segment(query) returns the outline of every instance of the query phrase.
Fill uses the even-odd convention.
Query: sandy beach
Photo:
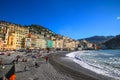
[[[67,59],[65,58],[65,54],[69,52],[59,52],[55,53],[49,54],[49,62],[46,64],[45,58],[43,57],[36,59],[31,58],[31,56],[27,56],[25,55],[23,56],[29,60],[26,62],[17,62],[19,63],[15,65],[15,70],[17,78],[16,80],[114,80],[114,79],[101,75],[95,73],[89,70],[85,69],[81,67],[80,66],[69,59]],[[7,57],[5,61],[7,64],[8,63],[12,62],[9,60],[11,62],[7,62],[6,61],[8,61],[8,59],[10,59],[12,60],[15,55],[16,57],[16,54],[12,55],[10,56],[12,57]],[[34,64],[35,64],[36,61],[38,63],[39,67],[36,68]],[[24,69],[25,65],[27,65],[26,72]],[[5,70],[8,71],[10,67]],[[8,66],[12,66],[10,65],[5,65]]]

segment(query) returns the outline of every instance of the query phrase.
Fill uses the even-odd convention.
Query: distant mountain
[[[84,38],[85,41],[86,40],[90,42],[97,43],[102,43],[111,39],[115,37],[113,36],[92,36],[94,37]],[[83,39],[79,39],[79,40],[83,40]]]
[[[117,35],[117,36],[105,42],[104,44],[107,48],[112,49],[120,49],[120,35]]]

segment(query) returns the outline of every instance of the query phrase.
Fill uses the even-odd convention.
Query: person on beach
[[[5,75],[4,73],[2,76],[2,80],[8,80]]]
[[[18,64],[18,60],[19,58],[17,56],[16,60],[16,64]]]
[[[48,62],[48,56],[45,57],[46,61],[46,65]]]
[[[3,63],[2,65],[2,69],[5,69],[5,65]]]
[[[23,62],[27,62],[27,59],[23,58],[22,61]]]
[[[25,64],[24,69],[25,73],[27,70],[27,64]]]
[[[23,62],[27,62],[27,58],[23,60],[25,61]]]
[[[16,74],[14,74],[8,79],[11,80],[16,80]]]
[[[16,60],[14,59],[12,62],[12,64],[15,64]]]
[[[0,67],[0,69],[5,69],[5,66],[3,62],[1,62]]]
[[[0,59],[0,65],[4,64],[3,63],[2,59]]]
[[[35,66],[36,68],[39,67],[38,63],[36,62],[35,61]]]
[[[8,53],[7,56],[10,56],[12,54]]]

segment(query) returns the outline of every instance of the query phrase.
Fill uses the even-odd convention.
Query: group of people
[[[28,68],[27,62],[28,61],[27,58],[24,58],[22,56],[19,55],[16,56],[15,59],[13,60],[13,64],[18,64],[19,61],[22,61],[23,63],[22,64],[24,65],[24,71],[26,72]],[[39,64],[36,59],[41,57],[43,57],[41,54],[34,54],[34,55],[30,55],[32,58],[36,58],[34,59],[35,60],[34,66],[35,66],[35,68],[38,68],[39,67]],[[44,58],[45,59],[45,63],[47,64],[49,60],[49,57],[44,55],[45,57]],[[13,75],[13,77],[12,76],[10,80],[17,80],[15,79],[16,78],[16,75]],[[2,67],[4,69],[5,67],[4,64],[2,63],[2,60],[0,60],[0,66],[2,64]],[[3,80],[9,80],[5,78],[5,75],[3,76]],[[35,56],[36,55],[36,57]],[[34,56],[34,57],[33,57]],[[14,77],[14,78],[13,78]]]

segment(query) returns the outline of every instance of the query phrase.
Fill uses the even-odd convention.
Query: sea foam
[[[105,54],[102,50],[102,52],[98,51],[78,51],[76,52],[72,52],[68,54],[65,55],[70,58],[75,62],[81,66],[85,68],[95,72],[96,73],[104,75],[115,78],[116,79],[120,80],[119,77],[120,79],[120,67],[119,69],[120,65],[120,58],[114,57],[113,56],[115,55],[107,53],[105,51]]]

